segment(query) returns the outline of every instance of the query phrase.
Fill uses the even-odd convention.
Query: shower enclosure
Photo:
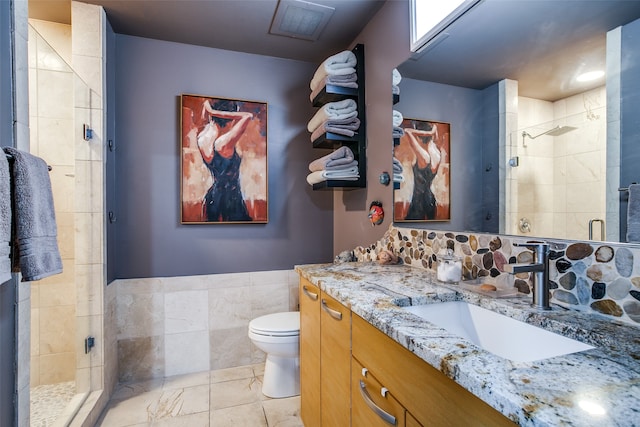
[[[506,234],[541,236],[552,236],[557,238],[587,240],[605,240],[604,220],[606,216],[605,186],[606,182],[606,121],[605,88],[603,87],[554,102],[518,97],[518,130],[509,134],[508,163],[506,174],[508,184],[506,190],[507,197],[506,210],[511,214],[506,222]]]
[[[102,192],[93,190],[102,187],[102,162],[95,159],[101,150],[84,132],[84,126],[91,128],[96,118],[94,107],[99,98],[71,67],[71,26],[30,20],[29,31],[29,96],[30,152],[45,160],[52,169],[50,173],[54,200],[59,246],[63,263],[64,273],[31,283],[31,357],[30,364],[31,394],[31,425],[51,425],[55,419],[60,426],[73,417],[94,385],[99,381],[95,373],[93,359],[100,356],[89,346],[90,338],[98,328],[94,311],[101,313],[101,289],[103,284],[101,223],[93,220],[102,210]]]

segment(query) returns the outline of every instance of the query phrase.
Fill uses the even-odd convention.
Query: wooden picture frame
[[[404,118],[401,125],[404,134],[399,140],[399,144],[394,146],[394,222],[413,222],[446,221],[451,220],[450,209],[450,123]]]
[[[181,224],[268,223],[267,123],[267,103],[261,102],[197,95],[183,94],[181,100],[180,153],[181,157],[180,196]]]

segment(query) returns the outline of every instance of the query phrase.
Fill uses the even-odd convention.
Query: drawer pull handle
[[[366,377],[368,372],[368,369],[366,368],[362,368],[361,373],[363,377]]]
[[[366,388],[364,381],[360,380],[360,392],[363,399],[369,408],[375,412],[380,418],[386,422],[391,425],[396,425],[396,418],[392,415],[385,411],[377,405],[371,398]]]
[[[327,313],[337,320],[342,320],[342,313],[333,309],[329,307],[324,299],[321,300],[322,307]]]
[[[316,301],[318,298],[318,294],[309,291],[306,286],[303,286],[303,290],[304,294],[314,301]]]

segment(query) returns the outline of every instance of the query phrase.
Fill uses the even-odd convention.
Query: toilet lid
[[[265,315],[252,320],[249,325],[249,329],[253,332],[259,334],[275,336],[287,336],[299,334],[300,324],[300,319],[299,312],[283,312],[273,314]]]

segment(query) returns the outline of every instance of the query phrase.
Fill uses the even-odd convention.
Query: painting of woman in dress
[[[449,143],[450,127],[448,123],[425,121],[413,119],[403,119],[402,126],[404,134],[400,139],[400,144],[394,148],[394,157],[401,166],[400,178],[396,176],[399,186],[394,192],[394,221],[399,222],[426,221],[442,221],[450,219],[450,210],[449,159],[450,147]]]
[[[266,103],[187,95],[182,95],[182,223],[200,223],[267,222],[268,215],[267,202],[267,179],[266,144],[267,138]]]

